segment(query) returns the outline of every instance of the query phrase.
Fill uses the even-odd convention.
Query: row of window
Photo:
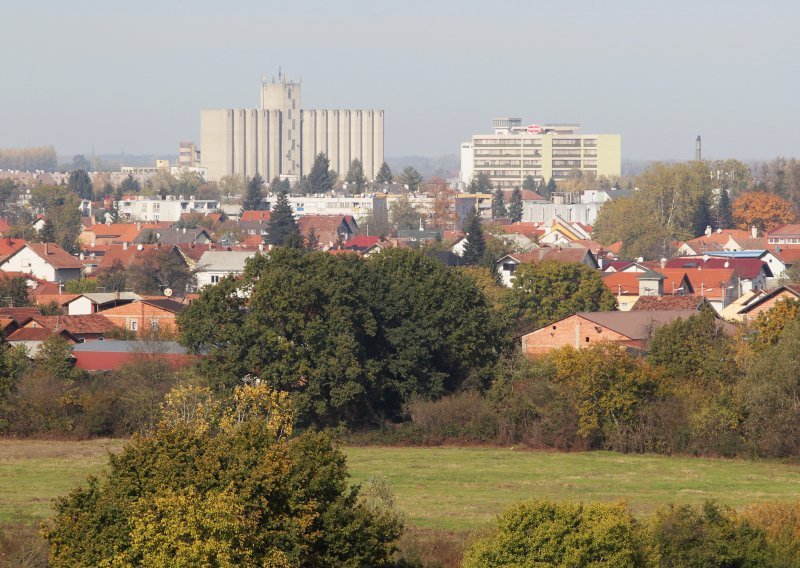
[[[138,331],[138,321],[136,320],[131,320],[130,323],[130,330],[134,332]],[[159,321],[153,320],[151,322],[151,330],[153,331],[157,331],[159,327],[158,322]]]
[[[541,157],[541,150],[537,149],[512,150],[490,149],[476,149],[474,153],[475,157],[485,157],[500,156],[517,157],[521,156],[532,157]]]

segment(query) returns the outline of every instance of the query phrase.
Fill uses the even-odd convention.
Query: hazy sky
[[[261,73],[276,74],[279,64],[291,78],[302,78],[304,108],[385,108],[385,143],[387,156],[457,154],[460,142],[489,129],[494,116],[519,116],[526,122],[580,122],[589,133],[621,133],[624,159],[691,159],[697,133],[703,136],[705,157],[749,159],[799,155],[800,3],[787,1],[592,1],[404,0],[395,2],[344,0],[317,2],[294,0],[158,1],[4,0],[0,20],[0,147],[53,144],[60,154],[118,152],[176,154],[179,140],[199,140],[199,111],[204,108],[256,107]]]

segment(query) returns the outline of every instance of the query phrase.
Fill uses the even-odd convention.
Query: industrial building
[[[618,177],[621,173],[621,137],[617,134],[580,134],[580,124],[552,124],[523,126],[520,118],[497,118],[493,120],[493,134],[475,134],[470,141],[461,144],[461,181],[468,184],[475,175],[486,173],[494,187],[507,188],[520,187],[528,175],[546,183],[551,177],[557,181],[566,178],[572,170],[579,170],[585,173],[592,173],[599,177]]]
[[[331,166],[342,178],[346,175],[352,161],[358,158],[362,163],[366,177],[372,181],[384,159],[384,110],[301,110],[301,83],[287,80],[285,76],[279,73],[277,80],[262,78],[259,109],[218,109],[201,111],[201,136],[202,164],[208,171],[208,180],[217,180],[226,175],[240,175],[250,179],[257,173],[268,181],[276,177],[295,181],[310,172],[316,155],[322,153],[327,155]]]

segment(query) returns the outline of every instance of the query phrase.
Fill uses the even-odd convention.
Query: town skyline
[[[783,64],[800,50],[790,28],[800,9],[786,2],[764,6],[741,2],[673,3],[667,10],[624,1],[600,7],[581,2],[570,8],[509,2],[491,6],[462,6],[448,1],[432,6],[414,2],[379,8],[353,0],[330,6],[315,2],[270,6],[243,1],[223,7],[202,0],[186,7],[145,2],[132,6],[63,5],[48,1],[34,7],[19,5],[7,7],[9,29],[0,41],[0,47],[16,56],[0,61],[0,71],[11,80],[0,94],[0,148],[53,144],[61,155],[98,153],[173,154],[179,140],[199,141],[201,109],[251,107],[257,104],[256,80],[282,72],[308,86],[306,101],[311,108],[374,108],[386,111],[386,156],[439,156],[458,153],[459,144],[475,134],[489,132],[493,117],[517,116],[527,123],[579,122],[587,132],[621,134],[624,160],[692,159],[696,135],[703,135],[704,157],[755,160],[797,155],[794,135],[800,119],[786,112],[798,83]],[[31,45],[27,32],[34,23],[40,40]]]

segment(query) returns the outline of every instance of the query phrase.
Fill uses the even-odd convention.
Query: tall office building
[[[295,180],[310,173],[316,154],[323,153],[329,158],[331,166],[344,178],[353,159],[361,160],[367,179],[373,179],[384,159],[384,110],[301,110],[301,84],[287,80],[281,73],[277,80],[262,79],[259,109],[218,109],[201,111],[201,136],[202,166],[207,168],[209,180],[217,180],[223,176],[237,174],[249,178],[258,173],[267,181],[277,177]]]
[[[487,173],[494,187],[509,188],[520,187],[527,175],[546,182],[552,177],[556,181],[566,178],[573,169],[593,173],[598,177],[616,177],[621,175],[621,136],[616,134],[580,134],[580,125],[568,124],[552,124],[523,126],[520,118],[498,118],[493,120],[493,134],[479,134],[473,136],[471,142],[461,143],[461,180],[467,184],[478,173]]]

